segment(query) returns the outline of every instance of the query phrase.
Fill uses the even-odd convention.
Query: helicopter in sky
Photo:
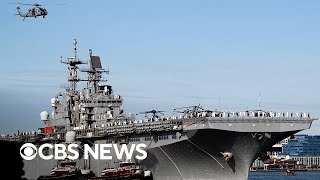
[[[27,12],[23,12],[20,10],[20,6],[19,6],[16,8],[18,13],[17,15],[20,15],[18,16],[23,17],[23,20],[25,20],[25,18],[32,17],[37,18],[38,16],[42,16],[44,18],[48,15],[48,11],[44,8],[41,6],[45,6],[47,5],[43,5],[36,3],[32,4],[16,3],[9,3],[11,4],[15,4],[31,6],[33,7],[29,9],[28,10]],[[62,4],[53,4],[56,5],[64,5]]]

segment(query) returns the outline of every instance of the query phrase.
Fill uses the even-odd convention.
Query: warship
[[[160,111],[152,110],[143,112],[144,117],[140,118],[135,114],[125,115],[123,108],[123,97],[115,93],[105,77],[110,71],[102,67],[100,57],[93,55],[90,49],[88,61],[83,61],[77,58],[77,41],[74,39],[73,50],[73,56],[65,60],[61,59],[61,63],[66,64],[69,71],[68,84],[64,90],[51,99],[52,115],[45,111],[41,112],[40,116],[45,125],[44,127],[32,132],[21,132],[17,134],[1,136],[1,140],[17,142],[30,142],[37,145],[45,143],[78,143],[80,147],[84,144],[103,144],[110,143],[120,145],[125,144],[129,145],[145,143],[147,156],[144,160],[130,159],[130,161],[149,171],[153,178],[158,180],[189,179],[217,179],[244,180],[248,178],[249,167],[256,158],[265,156],[266,151],[273,145],[283,139],[300,131],[310,128],[312,123],[315,119],[308,113],[300,112],[296,113],[255,110],[249,110],[234,112],[203,109],[200,105],[173,109],[173,115],[166,116]],[[23,160],[24,178],[35,179],[44,175],[49,175],[52,169],[57,164],[57,160],[44,160],[37,156],[34,160]],[[84,159],[80,152],[80,158],[75,161],[77,167],[84,173],[91,172],[98,176],[106,173],[106,168],[117,167],[118,162],[110,160]],[[111,154],[115,157],[115,152],[111,149]],[[84,67],[78,67],[82,64],[89,64]],[[85,78],[79,76],[80,71]],[[49,154],[53,150],[49,149]]]

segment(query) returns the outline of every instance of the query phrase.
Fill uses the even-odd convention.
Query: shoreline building
[[[295,136],[289,139],[288,138],[288,143],[284,144],[282,150],[282,154],[284,154],[292,156],[311,156],[320,155],[320,136],[316,136],[300,135],[293,135]]]
[[[299,135],[294,135],[294,137],[288,140],[288,143],[283,145],[283,150],[281,154],[286,155],[288,155],[291,159],[295,160],[300,164],[306,165],[309,168],[315,168],[320,167],[320,136]]]
[[[274,145],[267,153],[268,157],[271,159],[294,160],[296,161],[296,165],[299,165],[299,167],[314,168],[320,168],[320,136],[316,135],[314,136],[306,135],[300,134],[302,135],[295,135],[287,138]],[[270,164],[274,164],[269,161],[262,161],[257,158],[252,165],[251,169],[262,169],[266,170],[265,165]]]

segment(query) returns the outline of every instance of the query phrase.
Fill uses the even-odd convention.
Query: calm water
[[[286,172],[249,172],[249,176],[248,180],[320,180],[320,173],[319,171],[315,172],[310,172],[302,171],[300,172],[293,172],[297,175],[295,176],[284,176],[282,175]]]

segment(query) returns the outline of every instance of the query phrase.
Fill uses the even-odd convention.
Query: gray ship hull
[[[254,160],[266,150],[278,141],[296,132],[274,133],[271,139],[262,138],[260,140],[253,138],[252,133],[244,133],[216,130],[199,130],[194,136],[187,140],[169,145],[150,149],[148,158],[142,163],[152,170],[156,179],[221,179],[226,179],[243,180],[248,178],[248,170]],[[228,161],[224,160],[220,152],[225,152],[223,151],[233,152],[233,158]]]
[[[244,180],[248,178],[248,171],[250,166],[255,159],[266,151],[269,147],[283,139],[297,132],[298,131],[282,132],[278,132],[272,133],[270,137],[263,136],[263,133],[239,132],[210,129],[204,129],[200,130],[191,130],[184,133],[176,139],[172,139],[172,131],[168,133],[163,140],[159,139],[155,142],[152,140],[148,142],[143,140],[151,135],[137,135],[141,141],[137,142],[129,142],[129,145],[135,143],[144,143],[148,145],[148,157],[144,160],[137,163],[147,169],[151,170],[154,178],[158,180],[189,179],[225,179]],[[46,175],[50,174],[50,170],[57,164],[52,160],[43,160],[38,157],[31,161],[25,161],[24,169],[26,178],[30,179],[34,179],[42,175]],[[90,168],[98,177],[107,164],[112,167],[116,161],[96,160],[90,159]],[[232,152],[233,158],[228,161],[224,160],[220,152]],[[98,140],[94,143],[100,144],[109,142],[113,139]],[[76,166],[83,167],[83,159],[79,159]]]

